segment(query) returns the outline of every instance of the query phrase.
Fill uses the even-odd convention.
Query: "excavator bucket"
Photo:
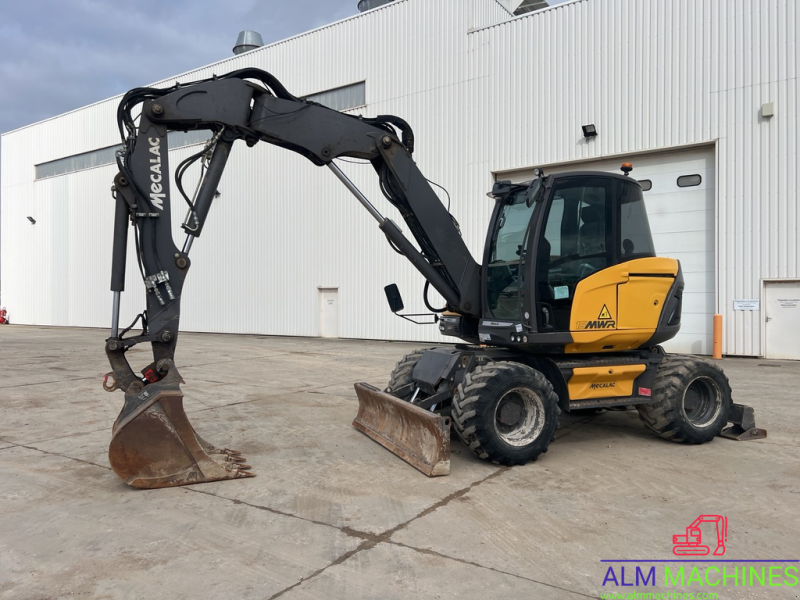
[[[181,381],[174,367],[164,380],[143,389],[136,388],[126,393],[124,407],[114,425],[112,439],[109,449],[109,461],[114,472],[125,483],[138,488],[162,488],[253,476],[239,452],[215,447],[196,434],[183,408],[183,395],[178,385]]]
[[[366,383],[356,383],[355,388],[359,402],[358,414],[353,422],[353,426],[410,464],[430,477],[450,474],[450,419],[423,409],[408,402],[401,400]]]

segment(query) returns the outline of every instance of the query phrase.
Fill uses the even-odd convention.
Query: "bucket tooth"
[[[353,426],[416,468],[430,477],[450,474],[450,418],[441,416],[399,399],[366,383],[356,383],[355,388],[359,403],[358,414],[353,422]]]
[[[256,476],[242,463],[245,459],[238,454],[232,455],[217,449],[196,435],[183,408],[183,395],[179,387],[180,379],[172,364],[172,369],[163,380],[145,387],[134,385],[126,394],[126,402],[114,426],[109,452],[109,461],[114,472],[125,483],[138,488],[161,488]]]

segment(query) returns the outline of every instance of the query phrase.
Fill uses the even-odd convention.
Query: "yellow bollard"
[[[713,353],[712,357],[715,359],[722,359],[722,314],[715,314],[713,318]]]

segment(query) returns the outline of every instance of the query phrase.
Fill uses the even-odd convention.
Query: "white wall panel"
[[[294,94],[305,95],[365,80],[367,115],[395,113],[413,124],[417,139],[416,159],[426,175],[449,189],[454,213],[476,258],[480,259],[492,203],[485,196],[495,172],[712,142],[717,146],[716,267],[716,309],[725,315],[725,353],[760,354],[761,313],[732,311],[732,299],[760,297],[762,278],[800,278],[798,194],[798,9],[795,0],[577,0],[514,19],[496,0],[399,0],[383,7],[168,80],[189,81],[252,65],[273,72]],[[319,286],[339,287],[342,337],[439,340],[435,328],[413,326],[389,314],[381,287],[396,280],[411,311],[422,311],[422,278],[387,246],[375,223],[330,174],[285,151],[270,147],[246,148],[238,143],[220,186],[222,193],[195,248],[184,300],[182,328],[192,330],[317,335]],[[118,97],[3,135],[2,180],[2,300],[15,322],[106,327],[110,318],[109,275],[113,205],[108,190],[116,168],[107,166],[35,182],[33,165],[118,143],[115,115]],[[370,167],[344,163],[343,168],[388,217],[401,219],[383,200]],[[127,319],[143,306],[143,287],[132,262],[123,303]],[[594,122],[601,135],[588,142],[581,136],[580,125]],[[775,102],[776,116],[762,120],[757,112],[763,102]],[[178,201],[173,201],[176,222],[184,215]],[[190,151],[173,150],[173,165]],[[24,218],[29,214],[38,219],[34,227]]]

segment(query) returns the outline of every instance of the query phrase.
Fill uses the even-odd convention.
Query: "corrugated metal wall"
[[[724,353],[743,355],[762,355],[762,311],[733,311],[733,299],[761,298],[763,278],[800,278],[800,259],[798,201],[798,70],[800,14],[795,0],[578,0],[472,33],[470,113],[486,117],[474,120],[474,137],[485,142],[470,144],[470,162],[478,173],[581,160],[716,141],[717,153],[717,310],[724,315]],[[595,123],[600,135],[588,141],[582,137],[581,124]],[[766,119],[760,116],[761,105],[774,101],[776,116]]]
[[[185,330],[315,336],[318,332],[319,287],[338,287],[343,338],[442,340],[434,326],[415,326],[389,313],[382,287],[396,281],[404,293],[408,312],[423,312],[421,275],[389,248],[373,219],[326,169],[319,169],[290,152],[262,144],[252,149],[236,143],[203,235],[192,247],[193,265],[185,287],[181,326]],[[453,214],[472,225],[465,234],[478,259],[491,204],[483,194],[492,182],[488,172],[478,195],[463,186],[465,135],[463,101],[467,86],[468,32],[510,17],[496,0],[402,0],[369,12],[178,77],[183,82],[253,65],[272,72],[296,95],[305,95],[366,80],[366,115],[396,113],[410,122],[415,130],[418,150],[415,156],[425,174],[451,191]],[[115,115],[118,97],[3,136],[2,178],[2,300],[16,323],[108,327],[111,319],[109,283],[113,204],[108,191],[117,168],[108,166],[34,182],[34,164],[118,143]],[[342,163],[341,167],[386,215],[403,225],[402,219],[381,195],[371,166]],[[144,306],[144,291],[134,259],[130,258],[122,318],[127,324]],[[173,195],[175,231],[185,213],[178,194]],[[172,168],[191,152],[188,148],[170,152]],[[36,226],[24,219],[28,214],[37,219]],[[184,236],[176,235],[180,247]]]
[[[479,260],[492,205],[484,195],[497,171],[710,142],[717,146],[718,310],[725,315],[725,353],[761,355],[761,313],[732,311],[733,298],[760,298],[762,278],[799,278],[798,205],[798,10],[794,0],[579,0],[512,20],[496,0],[400,0],[387,6],[179,77],[184,82],[251,65],[273,72],[297,96],[366,80],[366,115],[394,113],[411,122],[417,137],[416,159],[425,174],[451,191],[453,211],[474,254]],[[388,314],[381,287],[396,280],[411,312],[422,312],[422,278],[388,246],[371,218],[329,173],[290,153],[272,147],[236,145],[202,238],[192,248],[193,267],[187,281],[181,326],[186,330],[317,335],[320,287],[338,287],[343,338],[441,340],[433,327],[416,327]],[[113,206],[108,190],[116,169],[109,166],[35,182],[33,165],[117,143],[116,98],[4,135],[2,169],[2,299],[17,323],[108,326],[110,319],[109,273]],[[387,216],[402,222],[380,195],[371,167],[344,163],[342,167]],[[130,261],[124,318],[130,318],[144,306],[142,287],[134,261]],[[601,135],[586,143],[579,126],[595,123]],[[763,102],[775,102],[776,116],[762,120],[758,111]],[[172,151],[173,167],[189,149]],[[175,203],[176,228],[184,211]]]

